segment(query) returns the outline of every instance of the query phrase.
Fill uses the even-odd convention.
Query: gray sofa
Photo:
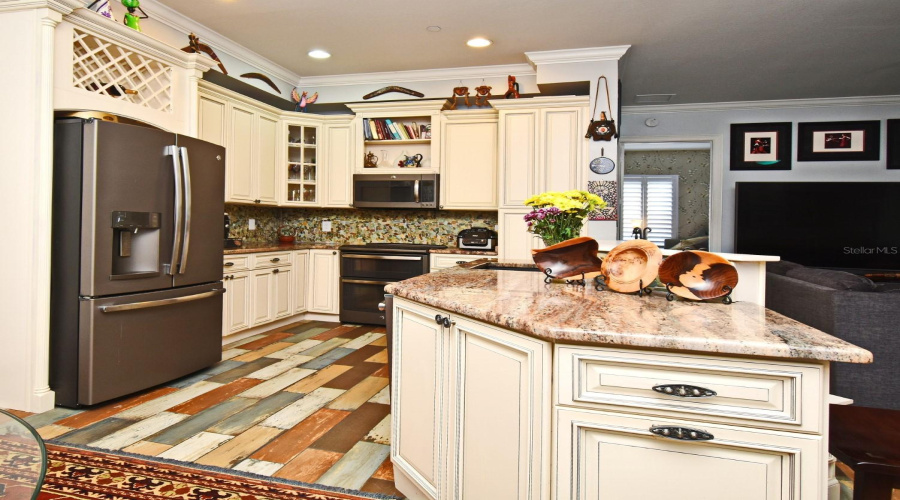
[[[832,363],[831,393],[854,400],[855,405],[900,410],[900,318],[900,283],[876,284],[867,278],[844,272],[805,267],[791,262],[778,262],[767,264],[766,307],[871,351],[874,357],[874,363],[865,365],[842,363]]]

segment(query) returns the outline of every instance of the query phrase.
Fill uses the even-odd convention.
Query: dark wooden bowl
[[[711,299],[727,295],[730,289],[734,289],[738,283],[738,274],[736,268],[726,259],[716,254],[702,251],[683,251],[670,256],[665,259],[659,269],[659,279],[664,284],[671,284],[670,288],[673,293],[682,297],[695,300]]]
[[[282,243],[293,243],[295,240],[295,236],[279,235],[279,241]]]
[[[631,293],[639,291],[642,287],[648,287],[656,278],[662,255],[657,245],[647,240],[629,240],[618,245],[611,250],[603,261],[602,272],[606,279],[607,286],[612,290],[625,293]]]
[[[533,259],[539,269],[543,272],[550,270],[551,277],[558,278],[568,278],[601,271],[602,260],[598,257],[599,245],[595,239],[588,237],[575,238],[541,249],[532,250]]]

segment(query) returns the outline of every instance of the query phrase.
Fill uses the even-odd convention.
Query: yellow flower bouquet
[[[526,205],[530,206],[534,209],[524,217],[529,231],[540,236],[548,246],[579,236],[585,220],[592,211],[605,208],[607,204],[601,197],[582,190],[570,190],[563,192],[546,192],[532,197],[525,201]]]

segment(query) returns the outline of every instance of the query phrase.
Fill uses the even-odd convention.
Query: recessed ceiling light
[[[430,32],[437,32],[441,31],[441,27],[436,25],[434,25],[426,27],[426,30]]]
[[[467,41],[467,45],[471,47],[477,48],[481,48],[489,46],[492,44],[492,41],[482,37],[477,37],[471,39]]]
[[[331,54],[326,51],[317,49],[309,52],[308,55],[313,58],[320,59],[325,59],[331,57]]]

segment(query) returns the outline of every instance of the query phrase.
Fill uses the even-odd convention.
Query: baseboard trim
[[[267,332],[294,323],[307,320],[316,321],[324,321],[339,322],[339,314],[307,313],[293,315],[237,332],[231,334],[223,337],[223,345],[229,344],[258,334]]]

